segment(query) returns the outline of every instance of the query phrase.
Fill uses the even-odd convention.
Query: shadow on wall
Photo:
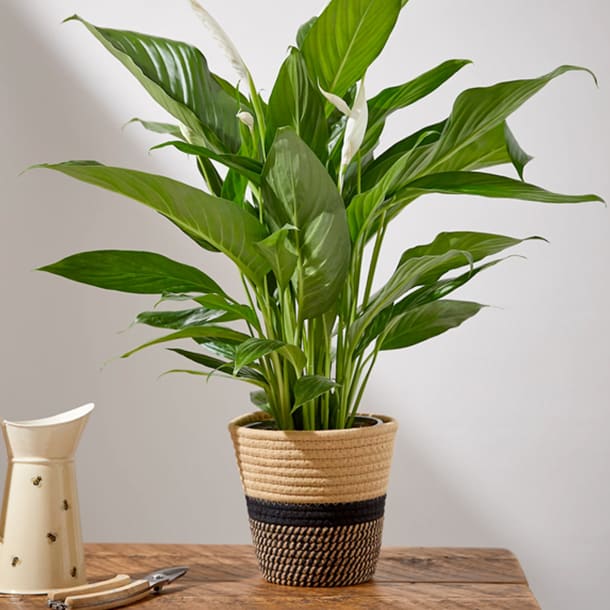
[[[221,258],[203,253],[166,220],[139,204],[48,171],[33,171],[19,177],[23,169],[36,162],[86,158],[163,172],[161,156],[156,167],[140,141],[137,147],[107,110],[58,59],[51,45],[46,45],[22,17],[16,3],[0,2],[0,129],[4,139],[0,152],[0,276],[3,282],[0,315],[4,321],[0,349],[0,417],[15,420],[44,417],[93,400],[97,407],[77,455],[83,529],[87,540],[132,540],[210,542],[238,542],[239,526],[227,533],[226,505],[232,504],[243,523],[241,535],[245,542],[247,523],[243,517],[244,505],[225,422],[247,408],[247,396],[234,385],[168,377],[157,383],[156,375],[177,365],[176,359],[162,349],[100,369],[107,360],[152,337],[152,330],[136,328],[120,336],[115,331],[125,329],[137,311],[149,309],[156,299],[102,291],[31,270],[80,250],[123,248],[158,251],[183,262],[204,263],[211,276],[227,277],[227,266]],[[207,489],[216,489],[215,501],[206,508],[208,520],[202,524],[201,512]],[[0,448],[0,480],[4,477],[6,461],[4,448]],[[164,117],[152,101],[153,117]],[[126,121],[132,111],[125,105]]]

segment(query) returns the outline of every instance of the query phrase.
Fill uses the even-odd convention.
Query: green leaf
[[[352,85],[362,78],[367,69],[384,47],[394,27],[401,8],[401,0],[332,0],[311,27],[302,44],[302,49],[312,80],[320,85],[323,89],[342,97]]]
[[[372,297],[368,305],[351,325],[348,335],[349,339],[352,344],[358,345],[366,330],[381,312],[415,287],[435,281],[450,270],[468,265],[472,266],[472,256],[466,251],[450,250],[442,254],[414,257],[400,262],[396,269],[385,285]]]
[[[290,281],[297,266],[298,258],[291,243],[289,242],[288,237],[291,230],[296,229],[287,225],[276,231],[264,240],[256,244],[262,254],[269,262],[280,287],[285,288]]]
[[[203,272],[193,267],[179,263],[159,254],[139,251],[107,250],[78,253],[38,269],[101,288],[133,293],[146,294],[156,294],[186,292],[213,293],[224,294],[219,285]]]
[[[450,158],[459,153],[502,122],[525,102],[555,78],[569,71],[580,70],[588,70],[575,66],[564,65],[549,73],[537,78],[503,82],[487,87],[470,89],[461,93],[455,101],[451,115],[441,136],[426,156],[422,158],[418,166],[412,168],[410,175],[414,177],[422,174],[440,170],[445,171]]]
[[[398,193],[398,197],[407,196],[418,192],[430,192],[450,194],[463,194],[478,195],[493,198],[507,198],[552,203],[574,203],[590,201],[604,201],[601,197],[593,194],[575,195],[567,195],[551,192],[534,185],[502,176],[478,172],[447,172],[436,174],[427,175],[412,182]]]
[[[254,159],[242,156],[229,154],[221,154],[207,148],[181,141],[170,141],[152,147],[151,150],[155,150],[166,147],[171,146],[185,153],[214,160],[226,166],[235,170],[250,180],[256,185],[260,184],[262,168],[262,164]]]
[[[421,195],[423,191],[405,189],[405,185],[409,183],[412,167],[428,154],[440,135],[437,131],[419,132],[398,143],[382,155],[367,168],[363,177],[364,187],[370,189],[352,199],[348,211],[348,220],[352,237],[362,229],[372,212],[376,210],[376,216],[387,211],[386,221],[391,220],[401,209]],[[478,169],[512,162],[521,176],[525,165],[531,158],[519,146],[505,122],[503,122],[481,136],[458,153],[448,158],[441,168],[446,171]],[[383,194],[388,201],[381,206],[377,195],[380,187],[384,187]],[[374,220],[368,233],[367,238],[377,229]],[[446,121],[430,127],[444,129]],[[415,140],[416,134],[420,139]]]
[[[203,137],[215,148],[231,152],[238,151],[240,144],[238,121],[236,115],[239,109],[237,102],[220,85],[210,72],[205,58],[198,49],[184,43],[133,32],[99,28],[75,15],[65,21],[75,20],[80,21],[106,49],[130,71],[157,103],[195,133]]]
[[[188,359],[189,360],[211,369],[230,373],[232,371],[233,367],[231,362],[227,362],[207,355],[178,348],[168,348],[168,350],[176,353]]]
[[[196,352],[175,348],[168,348],[168,350],[176,353],[190,360],[215,371],[226,372],[224,373],[233,374],[234,363],[225,361]],[[262,387],[266,387],[266,383],[265,379],[258,371],[251,367],[242,367],[240,371],[236,373],[236,376],[250,382]]]
[[[481,272],[509,258],[509,257],[493,260],[478,266],[458,276],[437,281],[413,291],[395,304],[388,307],[378,314],[367,328],[356,350],[356,356],[361,353],[386,330],[392,320],[412,309],[445,297],[465,284]]]
[[[293,412],[298,408],[308,402],[313,400],[339,386],[340,385],[326,377],[318,375],[306,375],[296,380],[294,387],[294,399]]]
[[[281,67],[269,100],[266,131],[267,149],[271,144],[278,128],[287,126],[292,128],[297,134],[316,154],[324,164],[328,155],[327,148],[328,132],[324,108],[325,102],[317,87],[311,83],[302,55],[297,49],[293,48]]]
[[[381,350],[399,349],[413,345],[443,333],[458,326],[481,310],[484,306],[475,302],[440,300],[410,310],[393,320],[388,328],[387,333],[381,344]]]
[[[483,134],[475,140],[447,159],[436,169],[444,172],[462,170],[476,170],[508,163],[512,163],[521,178],[525,166],[532,158],[523,151],[515,139],[506,122],[502,122]]]
[[[237,347],[235,358],[235,371],[239,371],[243,366],[247,365],[275,352],[279,353],[288,360],[293,366],[296,372],[299,374],[306,364],[306,359],[305,355],[297,346],[288,344],[282,341],[254,338],[250,338]]]
[[[368,124],[364,142],[361,148],[361,152],[367,151],[374,147],[383,129],[386,119],[394,112],[410,105],[428,95],[444,83],[463,67],[471,63],[471,60],[457,59],[446,61],[404,84],[385,89],[368,101]]]
[[[279,129],[263,170],[263,184],[264,210],[274,231],[288,225],[297,229],[291,232],[289,238],[298,257],[297,273],[294,281],[300,317],[311,318],[320,315],[334,306],[347,276],[351,246],[344,205],[336,186],[319,160],[307,145],[289,127]]]
[[[88,162],[73,161],[59,164],[46,164],[38,166],[61,172],[79,180],[131,197],[162,214],[194,239],[204,240],[230,257],[246,275],[255,282],[260,282],[269,269],[269,265],[253,245],[266,237],[266,229],[249,213],[232,203],[208,194],[198,189],[163,176]],[[168,290],[168,292],[179,292],[182,290]]]
[[[167,123],[147,121],[136,117],[127,122],[126,125],[134,123],[138,123],[147,130],[156,133],[170,135],[178,139],[183,140],[184,138],[179,126]]]
[[[224,311],[226,315],[225,320],[235,319],[240,319],[244,320],[256,328],[260,328],[259,322],[256,313],[250,306],[229,301],[223,296],[219,294],[207,294],[203,296],[192,299],[210,310]]]
[[[494,266],[510,257],[506,257],[493,260],[475,267],[457,276],[440,280],[436,282],[423,286],[417,290],[413,291],[390,308],[392,318],[411,309],[443,298],[471,280],[482,271]]]
[[[177,330],[194,326],[200,326],[213,321],[228,321],[225,312],[201,307],[186,310],[172,311],[152,311],[142,312],[137,315],[135,322],[159,328],[173,329]]]
[[[442,171],[476,170],[512,162],[519,174],[522,175],[523,167],[532,158],[520,148],[506,123],[502,122],[447,159],[441,166]],[[413,179],[411,169],[430,153],[434,143],[438,141],[447,124],[445,120],[417,132],[397,143],[382,154],[365,169],[362,179],[362,185],[365,190],[373,188],[393,168],[403,159],[407,158],[410,162],[404,168],[403,177],[394,184],[394,191],[397,191]],[[424,133],[426,137],[422,140]]]
[[[477,262],[483,258],[496,254],[504,250],[529,240],[544,240],[540,236],[533,236],[521,239],[503,235],[468,231],[461,231],[457,232],[443,232],[437,235],[432,242],[407,249],[400,258],[399,265],[404,264],[407,260],[419,257],[444,254],[452,250],[467,251],[470,255],[473,262]]]
[[[150,346],[174,340],[189,338],[203,340],[218,339],[238,342],[242,342],[249,338],[246,334],[224,327],[208,325],[209,326],[189,327],[148,342],[122,355],[121,358],[126,358],[143,349]]]

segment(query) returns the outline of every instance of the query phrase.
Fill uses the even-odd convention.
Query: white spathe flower
[[[239,120],[248,127],[252,134],[254,130],[254,116],[249,112],[245,111],[241,111],[236,114],[236,116]]]
[[[320,87],[321,92],[327,100],[331,103],[341,112],[348,117],[346,124],[341,157],[340,180],[341,185],[343,177],[345,171],[363,143],[368,122],[368,107],[366,99],[364,83],[364,77],[358,84],[356,97],[352,108],[350,109],[346,102],[338,96],[329,92],[325,91]]]
[[[342,152],[341,165],[344,171],[360,148],[364,140],[368,121],[368,107],[365,94],[364,80],[361,80],[358,86],[357,93],[354,103],[348,118],[345,130]]]
[[[203,8],[197,0],[190,0],[192,8],[201,20],[224,53],[239,77],[239,79],[247,84],[250,82],[250,75],[245,63],[234,44],[227,34],[207,10]]]

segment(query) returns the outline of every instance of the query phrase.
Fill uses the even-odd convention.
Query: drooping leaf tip
[[[522,241],[529,241],[534,240],[543,241],[546,243],[550,243],[548,239],[542,236],[535,235],[526,238]]]
[[[85,21],[76,13],[62,20],[62,24],[66,23],[70,21],[77,21],[81,22]]]

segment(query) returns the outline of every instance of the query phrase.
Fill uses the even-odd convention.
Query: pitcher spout
[[[79,440],[88,418],[94,407],[94,403],[89,403],[74,409],[41,419],[13,422],[5,420],[2,424],[9,458],[16,459],[25,459],[30,458],[55,460],[60,459],[72,459],[76,451]]]

